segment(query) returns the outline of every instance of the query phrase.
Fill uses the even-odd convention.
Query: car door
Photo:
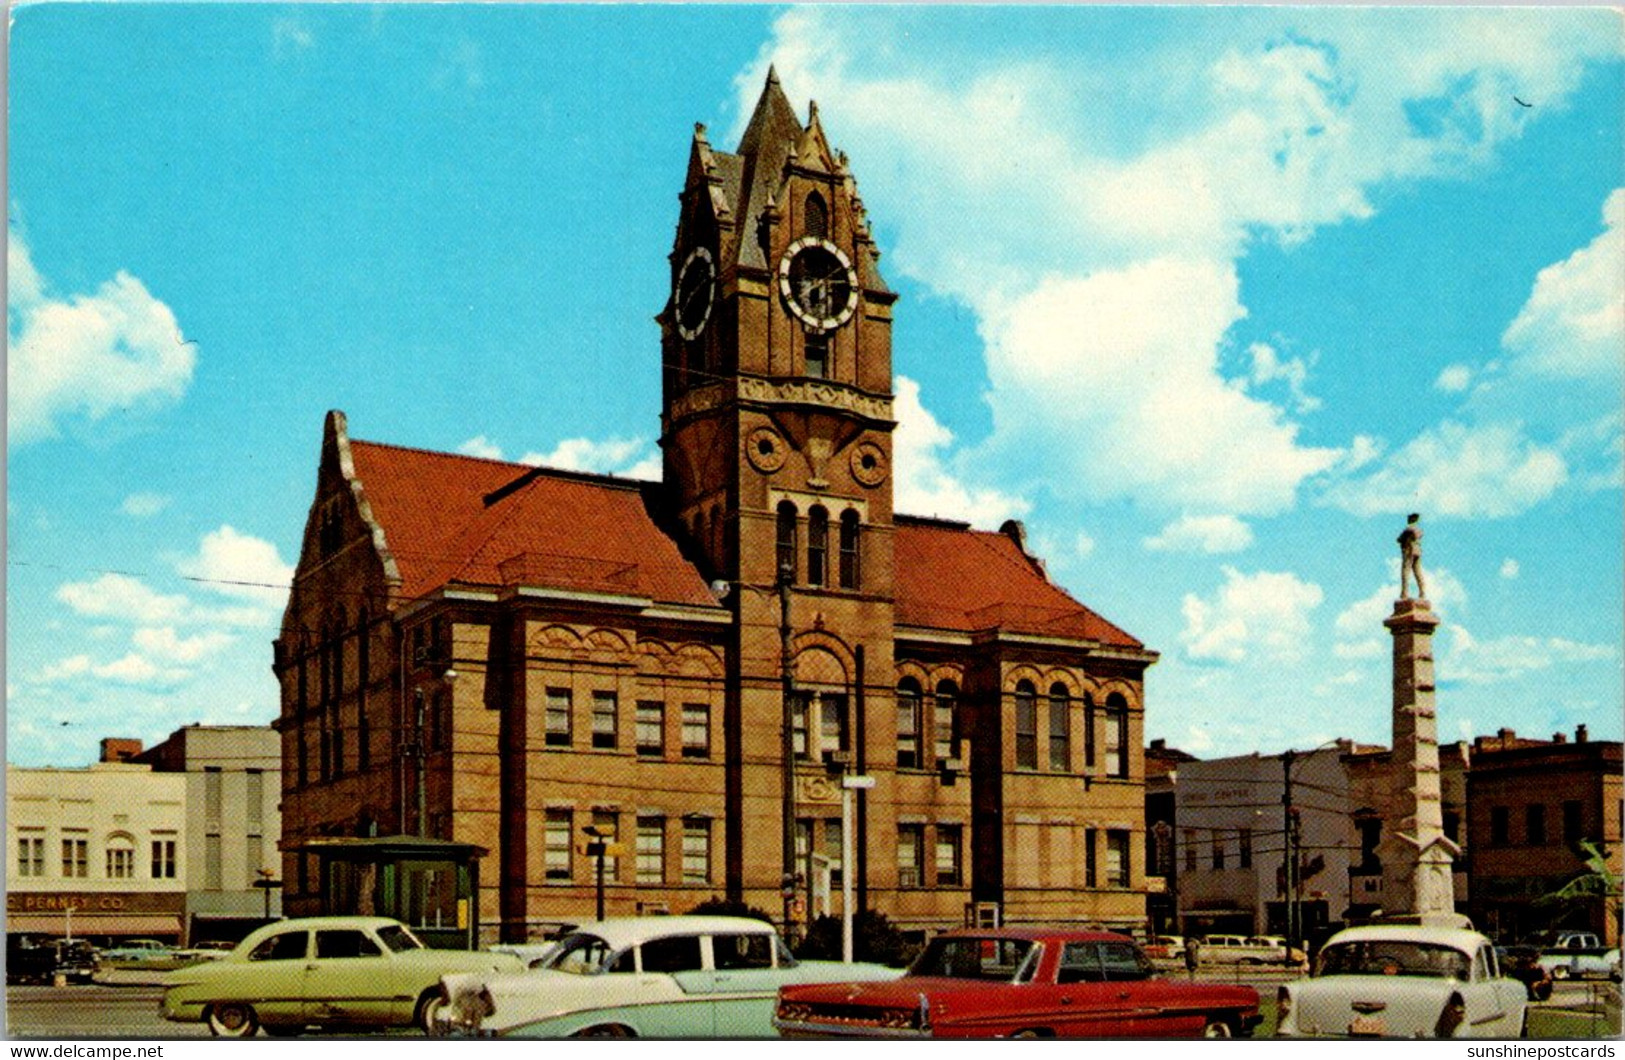
[[[367,932],[359,928],[325,928],[314,931],[314,947],[306,964],[303,984],[304,1013],[308,1022],[381,1025],[399,1021],[398,1014],[401,990],[393,963],[379,943]]]
[[[712,1002],[710,1006],[714,1023],[713,1035],[723,1038],[771,1035],[771,1020],[779,986],[792,980],[787,976],[788,969],[775,967],[776,936],[768,933],[722,932],[709,937],[712,956]]]
[[[629,1017],[639,1037],[676,1038],[710,1037],[712,1018],[705,987],[709,986],[710,973],[705,967],[701,935],[670,935],[646,940],[638,946],[639,969],[636,973],[637,986],[633,996],[616,999],[616,1004],[635,1003],[637,1007]]]
[[[1130,1012],[1132,993],[1129,984],[1109,979],[1101,947],[1110,944],[1091,942],[1066,942],[1062,947],[1054,984],[1031,983],[1021,989],[1036,991],[1033,999],[1049,1011],[1055,1034],[1066,1037],[1107,1038],[1127,1037],[1131,1030]]]
[[[303,1016],[303,980],[308,956],[310,931],[304,928],[295,928],[270,935],[261,941],[247,955],[243,966],[230,968],[232,997],[219,999],[246,1001],[253,1005],[262,1023],[300,1023]]]

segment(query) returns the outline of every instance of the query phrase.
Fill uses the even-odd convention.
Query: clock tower
[[[695,128],[671,260],[671,296],[662,313],[664,490],[686,551],[734,614],[725,718],[726,798],[741,811],[729,816],[725,850],[730,896],[762,901],[797,870],[789,831],[840,812],[829,800],[830,773],[883,759],[891,730],[869,720],[893,709],[887,690],[892,683],[895,594],[892,494],[891,291],[880,276],[877,251],[846,157],[829,145],[814,103],[803,125],[772,71],[735,152],[713,149],[702,125]]]

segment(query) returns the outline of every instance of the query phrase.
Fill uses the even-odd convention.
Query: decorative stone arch
[[[965,684],[964,666],[955,664],[940,664],[931,668],[929,672],[929,681],[925,683],[928,693],[934,694],[941,684],[945,682],[951,683],[954,687],[956,695],[963,697]]]
[[[528,655],[537,656],[547,656],[574,655],[583,650],[583,642],[581,634],[573,628],[562,624],[553,624],[544,627],[531,635],[526,646]]]
[[[679,645],[671,655],[672,673],[678,676],[719,680],[724,676],[725,670],[723,660],[717,651],[709,646],[690,642]]]
[[[899,687],[905,678],[912,678],[918,682],[922,690],[928,694],[936,686],[932,680],[932,671],[923,665],[912,660],[896,661],[894,679],[892,683],[893,688]]]
[[[1143,708],[1139,695],[1133,686],[1120,680],[1113,679],[1103,682],[1096,693],[1096,707],[1104,709],[1111,705],[1111,696],[1122,696],[1123,704],[1130,714],[1141,713]]]
[[[810,631],[795,636],[791,643],[792,654],[791,663],[793,679],[799,685],[846,688],[850,685],[855,666],[852,653],[842,641],[825,631]]]
[[[634,647],[627,635],[617,630],[604,627],[591,629],[583,638],[583,647],[589,660],[598,663],[624,663],[634,657]]]
[[[1087,689],[1077,672],[1068,668],[1056,666],[1046,670],[1038,687],[1041,695],[1047,697],[1055,684],[1066,686],[1068,699],[1080,700]]]
[[[1002,690],[1005,695],[1012,695],[1023,680],[1030,682],[1036,691],[1041,694],[1046,686],[1044,682],[1044,672],[1034,665],[1026,663],[1018,663],[1005,674],[1003,679]]]

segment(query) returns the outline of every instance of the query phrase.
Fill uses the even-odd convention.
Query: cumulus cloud
[[[161,667],[137,653],[131,653],[106,664],[95,664],[87,654],[72,656],[45,668],[34,678],[39,684],[54,684],[73,679],[90,677],[125,685],[169,685],[188,676],[186,671]]]
[[[1357,515],[1394,514],[1420,510],[1443,516],[1470,518],[1501,518],[1521,514],[1552,495],[1568,478],[1567,466],[1561,454],[1528,438],[1516,424],[1498,422],[1473,427],[1453,420],[1426,430],[1391,455],[1375,472],[1361,479],[1344,479],[1328,487],[1327,501]]]
[[[1191,658],[1238,662],[1248,659],[1295,659],[1305,654],[1310,627],[1309,614],[1323,601],[1323,590],[1314,583],[1302,581],[1294,573],[1261,571],[1249,575],[1227,565],[1223,568],[1225,582],[1210,600],[1188,593],[1181,606],[1187,625],[1180,638]]]
[[[1397,557],[1387,562],[1391,577],[1366,596],[1348,605],[1334,619],[1333,630],[1337,640],[1332,650],[1338,658],[1352,659],[1380,657],[1389,651],[1389,635],[1381,623],[1391,615],[1399,590],[1399,565]],[[1424,575],[1427,581],[1429,602],[1435,611],[1463,613],[1468,609],[1469,599],[1466,587],[1449,568],[1429,568],[1424,564]]]
[[[519,463],[569,470],[634,477],[645,477],[652,461],[655,469],[654,477],[659,478],[659,456],[648,456],[649,442],[640,438],[611,438],[603,441],[581,437],[562,440],[549,452],[528,452],[519,458]],[[639,473],[633,476],[633,469]]]
[[[183,575],[199,582],[211,591],[269,608],[281,609],[285,604],[294,568],[282,560],[275,545],[266,540],[242,533],[226,524],[202,537],[197,552],[176,562],[176,569]]]
[[[919,384],[906,376],[896,377],[894,411],[898,424],[893,435],[893,474],[895,507],[902,513],[960,518],[984,526],[994,526],[1008,518],[1024,514],[1029,506],[1020,499],[992,489],[974,487],[961,480],[949,469],[954,433],[937,421],[921,402]]]
[[[91,581],[64,584],[57,589],[55,597],[78,614],[90,617],[115,619],[144,624],[156,624],[180,620],[188,611],[190,602],[186,596],[157,593],[140,580],[123,574],[107,573]]]
[[[189,637],[180,637],[172,626],[154,628],[146,627],[137,629],[132,636],[133,643],[147,655],[182,664],[195,663],[217,653],[234,642],[236,638],[227,633],[219,631],[209,631]]]
[[[184,341],[172,310],[150,294],[140,280],[122,271],[93,293],[52,298],[20,233],[8,228],[8,266],[14,278],[8,292],[8,439],[15,445],[57,436],[62,421],[77,416],[93,421],[137,408],[160,407],[181,399],[191,382],[196,359],[192,345]]]
[[[1503,344],[1512,357],[1512,369],[1546,377],[1618,383],[1625,360],[1625,241],[1625,187],[1611,192],[1603,209],[1604,230],[1593,241],[1564,260],[1539,271],[1528,300],[1502,337]]]
[[[1459,393],[1468,389],[1472,380],[1472,370],[1469,366],[1460,364],[1452,364],[1441,370],[1434,383],[1435,389],[1447,393]]]
[[[1275,348],[1265,343],[1254,343],[1247,350],[1251,362],[1248,380],[1255,387],[1263,387],[1276,382],[1284,383],[1292,400],[1293,410],[1299,413],[1312,412],[1321,407],[1321,401],[1306,392],[1309,369],[1314,359],[1283,358]]]
[[[1499,570],[1499,574],[1502,579],[1510,580],[1515,579],[1520,575],[1520,566],[1517,560],[1509,557],[1503,560]]]
[[[1197,516],[1186,514],[1163,528],[1157,536],[1144,540],[1144,547],[1153,551],[1223,553],[1240,551],[1250,547],[1254,540],[1251,528],[1243,521],[1231,515]]]
[[[499,460],[503,458],[501,448],[487,439],[483,434],[467,439],[456,448],[457,453],[489,459]]]

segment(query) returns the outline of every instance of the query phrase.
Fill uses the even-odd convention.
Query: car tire
[[[208,1027],[214,1036],[225,1038],[248,1038],[254,1036],[260,1025],[252,1007],[246,1004],[237,1002],[229,1002],[210,1006],[207,1018]]]
[[[603,1038],[626,1039],[638,1037],[631,1029],[623,1025],[617,1024],[604,1024],[584,1028],[573,1033],[570,1037],[577,1038]]]
[[[415,1025],[428,1037],[443,1037],[436,1015],[445,1005],[438,987],[427,991],[420,996],[414,1018]]]
[[[1567,980],[1570,976],[1570,968],[1566,965],[1555,965],[1552,969],[1551,973],[1553,980]]]
[[[1208,1039],[1230,1039],[1236,1037],[1234,1027],[1227,1021],[1221,1018],[1210,1018],[1203,1029],[1202,1037]]]

